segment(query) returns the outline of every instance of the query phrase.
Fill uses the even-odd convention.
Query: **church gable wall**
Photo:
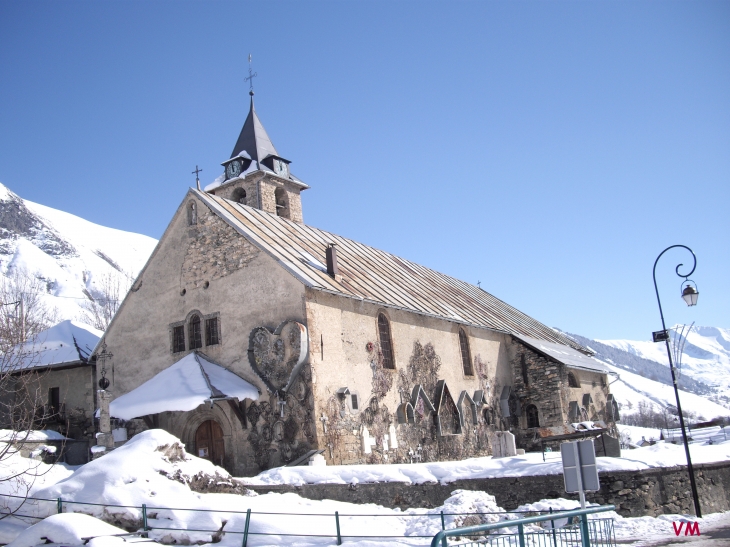
[[[492,453],[487,438],[499,416],[499,394],[503,386],[512,384],[511,372],[504,345],[510,340],[504,335],[486,330],[463,327],[468,334],[473,375],[465,374],[461,354],[457,324],[400,310],[384,309],[372,304],[308,290],[307,317],[311,340],[311,361],[319,443],[329,463],[338,464],[453,460]],[[453,403],[461,401],[462,430],[456,435],[457,427],[440,429],[430,409],[436,404],[438,380],[443,380],[452,402],[439,409],[446,419],[454,419]],[[385,314],[389,320],[395,369],[385,367],[380,344],[377,318],[379,313]],[[485,404],[473,405],[473,399],[477,391],[484,392]],[[351,397],[357,395],[358,410],[353,411]],[[337,394],[344,388],[349,389],[349,395]]]
[[[245,267],[258,256],[261,251],[249,241],[233,230],[226,222],[203,206],[197,215],[197,223],[187,227],[188,238],[184,260],[182,266],[182,287],[187,290],[201,288],[206,282],[210,283],[217,280]]]
[[[304,310],[304,287],[265,253],[260,251],[190,194],[176,214],[152,257],[127,297],[105,336],[108,351],[113,353],[114,372],[110,372],[111,364],[107,364],[107,376],[111,382],[109,389],[115,397],[131,391],[190,352],[188,331],[190,316],[198,313],[204,322],[206,318],[217,317],[219,338],[218,344],[206,345],[204,329],[202,333],[202,352],[259,388],[262,395],[253,414],[264,414],[267,410],[279,411],[260,378],[255,374],[248,360],[249,336],[254,329],[263,326],[273,330],[287,319],[307,325]],[[226,467],[237,474],[251,474],[259,471],[248,438],[251,427],[249,420],[246,430],[228,404],[224,402],[215,404],[215,411],[224,414],[232,425],[225,431]],[[164,413],[158,417],[158,425],[179,436],[184,436],[186,416],[193,416],[197,410],[190,413]],[[186,350],[173,353],[172,327],[177,324],[185,328]],[[263,440],[259,451],[269,453],[269,444],[276,422],[273,418],[269,428],[261,420],[258,425]],[[153,426],[136,419],[130,426],[130,432]],[[190,225],[190,201],[196,203],[196,224]],[[251,402],[242,411],[247,413]]]

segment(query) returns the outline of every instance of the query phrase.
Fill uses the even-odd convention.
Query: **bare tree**
[[[109,272],[101,277],[100,282],[95,285],[95,296],[88,292],[89,301],[84,302],[83,306],[86,313],[83,321],[91,324],[94,328],[104,331],[107,329],[118,309],[124,296],[131,285],[129,276],[123,273],[118,275]]]
[[[47,293],[45,282],[25,271],[15,269],[6,277],[0,277],[0,426],[3,430],[0,440],[0,462],[7,460],[19,452],[35,427],[44,423],[48,411],[40,380],[47,372],[45,367],[38,368],[43,341],[39,339],[40,333],[57,322],[58,312],[44,302],[43,295]],[[14,492],[22,498],[27,495],[34,480],[39,474],[39,464],[17,467],[0,465],[0,482],[12,482]],[[18,504],[9,502],[8,497],[5,515],[11,506],[17,509]]]

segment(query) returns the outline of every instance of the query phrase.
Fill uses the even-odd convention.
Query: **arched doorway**
[[[215,420],[207,420],[200,424],[196,431],[195,438],[195,447],[197,456],[203,458],[207,459],[219,466],[223,466],[224,457],[225,455],[223,433],[220,425]]]

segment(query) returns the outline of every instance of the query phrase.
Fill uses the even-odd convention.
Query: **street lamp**
[[[679,396],[676,376],[669,343],[669,335],[665,323],[656,280],[656,267],[659,260],[666,251],[675,248],[684,248],[692,254],[693,264],[691,271],[685,275],[680,274],[679,270],[684,264],[678,264],[675,271],[678,276],[685,279],[681,284],[685,286],[680,294],[689,307],[696,305],[699,293],[693,281],[688,279],[696,267],[696,257],[694,253],[689,247],[682,245],[673,245],[662,251],[655,261],[653,271],[654,284],[662,323],[662,331],[652,333],[655,342],[664,341],[666,345],[672,379],[676,400],[682,434],[688,466],[688,470],[695,511],[697,518],[702,518],[700,505],[690,453],[683,415]]]

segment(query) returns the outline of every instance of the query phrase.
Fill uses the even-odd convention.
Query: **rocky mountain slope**
[[[7,277],[15,272],[23,271],[43,281],[45,291],[42,296],[45,303],[59,312],[59,319],[83,320],[86,316],[84,303],[104,296],[104,284],[119,284],[123,294],[143,266],[157,243],[155,239],[139,234],[114,229],[95,224],[73,215],[25,200],[0,184],[0,275]]]

